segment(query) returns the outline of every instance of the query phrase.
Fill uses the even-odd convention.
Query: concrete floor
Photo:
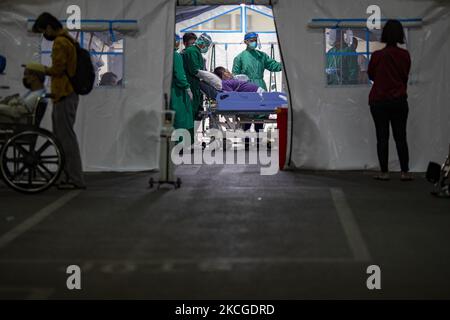
[[[282,172],[274,176],[260,176],[258,166],[181,166],[176,172],[184,181],[180,190],[163,189],[158,191],[146,188],[150,173],[107,173],[87,174],[89,190],[81,192],[51,190],[35,196],[26,196],[13,192],[0,183],[0,298],[134,298],[157,299],[214,299],[393,298],[450,298],[450,200],[434,199],[429,193],[431,186],[420,177],[412,183],[401,183],[397,177],[389,182],[372,181],[370,172]],[[82,272],[82,291],[69,291],[66,287],[66,267],[73,264],[80,265]],[[369,291],[366,286],[366,268],[373,264],[380,265],[382,273],[380,291]]]

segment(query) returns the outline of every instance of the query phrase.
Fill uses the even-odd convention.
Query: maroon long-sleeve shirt
[[[369,97],[369,104],[397,99],[400,98],[407,97],[407,86],[411,63],[409,52],[407,50],[394,46],[386,46],[385,48],[374,52],[371,57],[368,69],[368,75],[370,80],[374,81]]]

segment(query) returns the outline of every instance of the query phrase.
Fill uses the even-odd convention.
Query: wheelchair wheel
[[[51,132],[43,129],[33,129],[20,132],[12,136],[3,146],[0,156],[0,171],[3,178],[7,185],[17,191],[25,193],[37,193],[45,190],[52,186],[58,179],[62,170],[64,161],[62,149]]]

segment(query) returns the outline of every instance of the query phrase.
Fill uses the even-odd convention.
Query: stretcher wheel
[[[64,163],[64,157],[61,147],[51,132],[43,129],[34,129],[20,132],[11,137],[3,146],[0,156],[0,172],[6,184],[14,190],[25,193],[36,193],[44,191],[53,185],[58,179],[61,173]]]
[[[180,178],[177,178],[176,182],[175,183],[175,187],[176,189],[181,188],[181,186],[182,182]]]
[[[152,188],[154,187],[154,178],[153,177],[149,179],[149,187]]]

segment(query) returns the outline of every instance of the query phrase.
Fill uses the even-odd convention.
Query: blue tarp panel
[[[219,7],[219,5],[207,5],[203,6],[181,6],[177,7],[176,16],[176,23],[186,20],[194,18],[199,15]]]

